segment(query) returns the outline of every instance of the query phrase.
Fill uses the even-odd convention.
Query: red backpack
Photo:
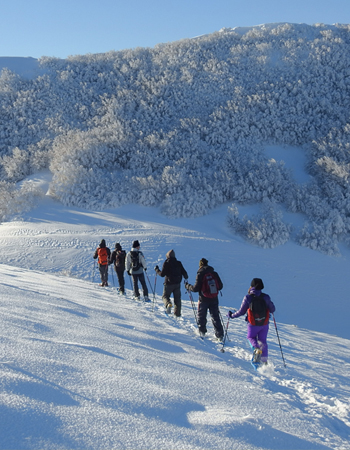
[[[266,304],[263,293],[261,293],[260,296],[250,294],[251,300],[248,311],[248,320],[251,325],[258,326],[266,325],[269,321],[269,310]]]
[[[211,298],[216,298],[218,295],[220,288],[217,278],[213,273],[209,272],[204,275],[202,282],[201,292],[204,297]]]
[[[98,256],[98,263],[101,265],[107,265],[108,263],[108,255],[106,247],[102,247],[104,248],[100,248],[97,250]]]

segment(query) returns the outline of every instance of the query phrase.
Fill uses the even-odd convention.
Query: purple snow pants
[[[247,334],[247,338],[251,346],[255,348],[260,348],[262,351],[261,361],[267,361],[268,355],[267,335],[269,328],[269,324],[261,326],[255,326],[248,324]]]

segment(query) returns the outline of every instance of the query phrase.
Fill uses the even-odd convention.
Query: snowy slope
[[[219,353],[209,338],[204,343],[192,332],[193,314],[188,300],[184,301],[183,321],[179,322],[163,314],[160,297],[156,296],[154,305],[135,304],[129,290],[125,298],[119,297],[114,288],[103,289],[88,281],[5,265],[0,265],[1,300],[1,339],[0,448],[92,448],[242,449],[312,449],[348,449],[350,424],[348,372],[350,364],[349,341],[320,333],[304,331],[290,325],[278,324],[288,368],[283,367],[279,348],[273,328],[270,334],[270,365],[263,374],[254,372],[249,361],[250,354],[245,341],[245,325],[242,319],[230,323],[226,353]]]
[[[281,322],[350,339],[347,315],[340,311],[350,312],[350,307],[344,300],[344,285],[350,271],[350,253],[347,247],[342,248],[342,257],[327,256],[289,242],[274,249],[264,249],[247,244],[244,240],[232,234],[225,222],[227,205],[222,206],[204,217],[193,219],[181,219],[171,220],[161,215],[157,209],[131,205],[103,212],[67,208],[46,196],[41,205],[24,216],[22,221],[3,222],[0,226],[1,263],[23,268],[57,273],[90,280],[94,269],[92,256],[101,239],[106,239],[107,245],[113,249],[116,242],[120,242],[123,248],[129,250],[134,239],[139,239],[147,261],[152,284],[154,280],[154,266],[163,262],[167,251],[173,248],[189,274],[189,281],[194,283],[199,261],[204,256],[219,273],[224,283],[223,295],[220,300],[221,304],[231,308],[238,308],[253,278],[258,276],[264,280],[266,290],[276,304],[278,318]],[[31,179],[45,192],[49,189],[50,174],[43,173]],[[157,293],[162,294],[161,283],[158,279]],[[298,215],[293,214],[289,220],[298,220]],[[300,165],[297,174],[301,173]]]
[[[1,295],[0,334],[1,357],[0,430],[0,449],[53,448],[232,449],[349,449],[350,427],[349,382],[350,355],[346,314],[339,312],[344,303],[343,287],[349,270],[349,257],[333,258],[290,244],[271,250],[256,248],[233,236],[223,224],[221,208],[204,218],[172,221],[161,216],[157,210],[133,206],[102,212],[66,208],[47,197],[20,221],[2,223],[0,227],[0,291]],[[250,351],[245,338],[246,326],[243,319],[230,321],[226,352],[222,355],[211,340],[213,330],[209,319],[208,338],[203,342],[194,334],[194,314],[188,297],[183,290],[183,318],[180,322],[163,314],[161,280],[154,277],[153,266],[162,262],[169,248],[174,248],[193,282],[200,257],[207,257],[221,275],[225,285],[220,302],[224,323],[229,308],[238,307],[252,278],[261,275],[277,309],[275,315],[287,367],[283,366],[280,349],[273,324],[269,335],[270,365],[261,373],[255,373],[250,364]],[[110,273],[111,288],[98,288],[98,278],[91,255],[102,237],[112,248],[118,240],[128,250],[133,239],[139,239],[147,261],[150,288],[157,287],[154,302],[148,305],[133,301],[128,277],[126,298],[118,296]],[[47,190],[47,180],[38,177],[36,183]]]

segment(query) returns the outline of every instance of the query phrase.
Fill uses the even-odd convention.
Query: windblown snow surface
[[[350,432],[349,377],[350,362],[347,287],[349,272],[349,252],[343,248],[341,257],[332,257],[289,243],[272,250],[257,248],[232,235],[224,224],[225,208],[219,209],[202,218],[171,220],[165,218],[155,209],[132,206],[101,212],[65,208],[47,195],[39,206],[25,215],[22,220],[2,223],[0,227],[0,323],[0,449],[240,449],[349,449]],[[163,262],[167,251],[172,248],[183,263],[193,284],[200,259],[205,256],[223,278],[224,286],[220,300],[223,321],[226,327],[228,310],[239,307],[253,277],[261,277],[276,306],[275,318],[286,366],[284,366],[274,323],[270,323],[269,344],[269,365],[255,373],[250,363],[251,354],[246,339],[246,325],[243,318],[229,321],[225,353],[219,353],[209,316],[207,337],[203,341],[196,335],[194,313],[187,293],[182,287],[183,315],[179,321],[165,314],[161,299],[162,279],[155,277],[154,266]],[[112,249],[117,241],[128,251],[133,240],[138,238],[148,264],[147,277],[152,303],[133,301],[130,280],[126,277],[127,295],[123,297],[117,294],[115,273],[109,272],[110,288],[98,287],[99,277],[92,256],[102,237]],[[41,174],[32,180],[48,189]]]

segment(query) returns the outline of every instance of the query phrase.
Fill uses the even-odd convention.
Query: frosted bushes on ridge
[[[339,249],[337,245],[337,242],[332,235],[327,233],[324,226],[314,222],[312,223],[306,223],[298,236],[297,241],[300,245],[307,247],[313,250],[317,250],[329,255],[335,256],[339,256]]]
[[[34,184],[29,181],[24,182],[18,187],[13,183],[2,181],[0,181],[0,222],[18,217],[23,213],[30,210],[35,207],[38,200],[44,196],[44,192]]]
[[[3,166],[7,176],[7,179],[11,181],[18,181],[23,179],[30,174],[29,155],[28,151],[22,150],[17,147],[15,147],[12,152],[12,155],[10,156],[5,155],[2,159],[3,163]]]
[[[4,155],[0,160],[2,163],[2,169],[5,174],[5,177],[8,181],[13,182],[22,180],[29,175],[41,169],[47,168],[49,159],[48,149],[51,143],[44,139],[36,144],[29,146],[27,150],[22,150],[17,147],[14,148],[11,155]]]
[[[250,218],[250,220],[246,215],[240,220],[238,209],[234,204],[228,208],[228,221],[229,227],[233,229],[233,231],[241,235],[250,242],[264,248],[273,248],[283,244],[290,239],[291,226],[283,222],[283,215],[281,211],[277,209],[276,205],[268,199],[265,199],[262,204],[261,213]]]

